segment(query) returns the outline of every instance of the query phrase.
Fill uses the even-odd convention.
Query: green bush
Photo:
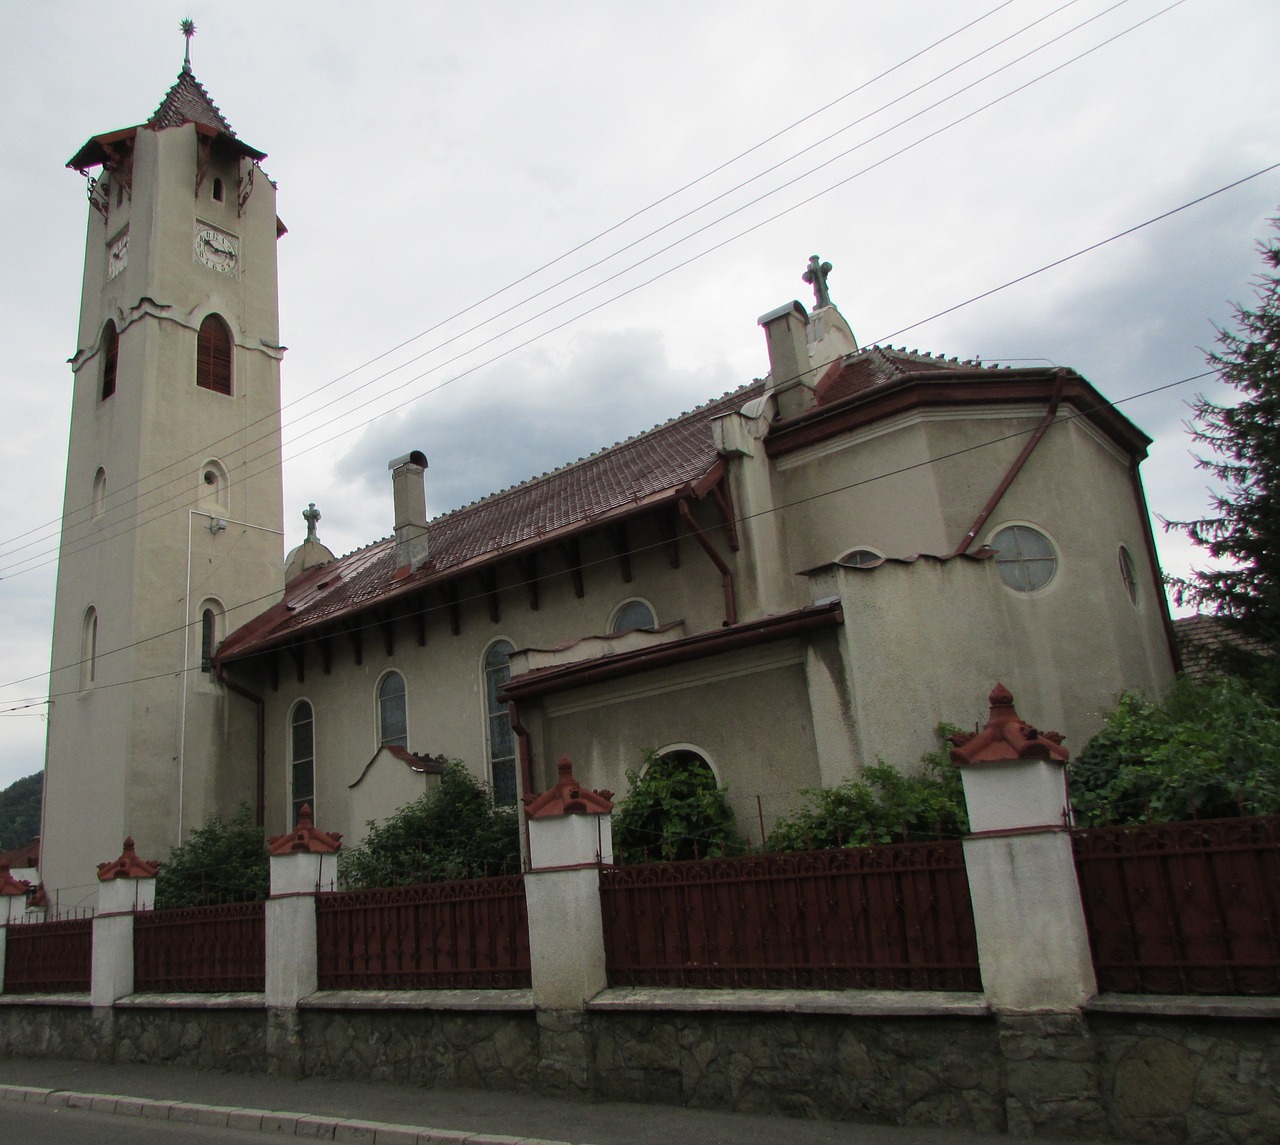
[[[339,874],[345,885],[355,888],[406,885],[517,873],[520,869],[519,824],[515,807],[495,807],[490,789],[473,776],[460,760],[447,763],[438,786],[380,823],[372,823],[362,844],[339,853]]]
[[[1078,824],[1089,826],[1280,813],[1280,708],[1239,679],[1227,678],[1201,683],[1182,678],[1160,704],[1133,694],[1123,695],[1100,731],[1069,766],[1070,793]]]
[[[645,751],[643,771],[627,770],[628,793],[615,807],[612,824],[615,861],[620,864],[719,857],[742,852],[745,848],[723,788],[718,787],[713,773],[700,759],[687,752],[675,752],[659,757],[652,751]]]
[[[943,723],[936,730],[943,747],[922,757],[923,774],[911,777],[882,762],[864,768],[858,776],[834,787],[805,790],[806,805],[777,821],[765,844],[768,850],[804,850],[930,840],[961,837],[969,828],[959,769],[949,761],[947,737],[959,729]]]
[[[263,900],[269,895],[269,861],[262,828],[254,824],[253,811],[242,803],[235,817],[228,821],[215,813],[185,841],[174,849],[160,867],[156,883],[156,909],[167,909],[220,903]]]

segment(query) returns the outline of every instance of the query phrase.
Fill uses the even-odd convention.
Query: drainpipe
[[[265,703],[263,697],[238,684],[226,676],[223,666],[219,665],[215,668],[218,682],[234,693],[248,700],[256,706],[257,713],[256,760],[256,813],[255,822],[258,827],[263,827],[265,823]]]
[[[687,497],[679,499],[678,508],[681,516],[703,549],[721,573],[725,604],[725,619],[722,626],[728,627],[737,623],[736,596],[733,574],[726,562],[714,549],[702,530],[694,520]]]
[[[521,795],[531,795],[533,791],[532,768],[532,752],[529,732],[520,719],[517,701],[509,701],[507,706],[509,722],[518,739]],[[529,829],[527,816],[523,813],[523,801],[520,805],[520,819],[523,828],[521,832],[522,868],[529,869]]]
[[[1043,420],[1032,434],[960,543],[950,556],[956,557],[968,551],[974,540],[986,523],[1055,419],[1065,381],[1070,371],[1064,368],[1058,368],[1053,371],[1055,382],[1050,402]]]

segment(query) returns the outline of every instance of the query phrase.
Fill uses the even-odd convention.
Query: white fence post
[[[999,683],[990,695],[990,716],[984,730],[956,740],[950,758],[960,767],[972,833],[963,842],[985,993],[997,1011],[1077,1011],[1097,990],[1069,831],[1070,816],[1065,777],[1068,754],[1057,733],[1041,733],[1018,717],[1011,694]]]
[[[613,862],[611,823],[612,792],[584,789],[574,777],[568,756],[561,758],[557,785],[541,795],[526,795],[525,812],[529,829],[530,870],[524,880],[528,913],[533,995],[539,1010],[578,1011],[606,985],[605,958],[599,875],[601,865]]]
[[[134,916],[137,911],[153,909],[157,864],[143,860],[137,855],[133,838],[127,837],[120,857],[111,862],[98,865],[99,885],[96,910],[92,925],[92,960],[90,1001],[93,1008],[110,1007],[119,999],[134,992]]]

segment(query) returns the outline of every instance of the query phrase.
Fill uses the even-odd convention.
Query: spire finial
[[[180,23],[180,29],[186,41],[183,70],[185,71],[191,71],[190,48],[190,42],[197,30],[194,21],[188,17],[183,19]]]
[[[313,542],[318,540],[316,529],[317,524],[321,517],[320,511],[316,509],[315,503],[309,503],[308,509],[303,511],[302,515],[307,525],[307,529],[306,542]]]
[[[801,278],[813,287],[815,296],[815,309],[832,306],[827,287],[827,277],[833,268],[829,262],[821,262],[817,254],[811,256],[807,269]]]

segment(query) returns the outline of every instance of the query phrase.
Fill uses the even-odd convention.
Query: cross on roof
[[[811,256],[807,269],[802,276],[802,280],[813,286],[815,297],[815,309],[832,305],[827,286],[827,277],[833,268],[829,262],[821,262],[817,254]]]

